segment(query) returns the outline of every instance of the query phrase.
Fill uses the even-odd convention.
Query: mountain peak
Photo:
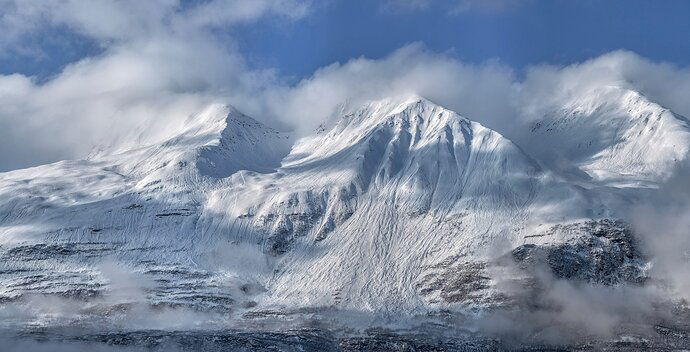
[[[283,169],[302,170],[327,165],[337,171],[337,177],[357,179],[358,183],[366,187],[372,182],[385,183],[391,178],[418,179],[420,189],[431,187],[429,178],[437,178],[439,171],[444,177],[475,168],[475,155],[491,150],[496,153],[485,160],[495,157],[489,164],[494,165],[495,160],[507,160],[521,165],[517,168],[523,170],[537,170],[536,165],[511,142],[498,133],[415,94],[367,102],[356,110],[343,116],[329,129],[325,127],[317,134],[303,138],[294,145],[290,154],[283,161]],[[343,170],[348,170],[347,177]]]
[[[364,105],[396,106],[404,108],[412,105],[421,104],[435,104],[426,98],[417,94],[402,94],[398,95],[390,96],[384,98],[370,101]]]
[[[376,100],[372,100],[362,104],[358,110],[377,110],[381,113],[386,114],[395,114],[416,106],[419,107],[439,107],[441,106],[417,94],[403,94],[400,95],[388,97]]]
[[[407,94],[405,95],[395,96],[366,102],[358,107],[353,109],[349,112],[338,117],[336,125],[343,125],[357,126],[364,128],[371,127],[383,123],[389,123],[395,120],[400,122],[404,121],[411,122],[411,119],[430,119],[446,117],[452,119],[465,120],[470,121],[455,112],[444,107],[416,94]]]
[[[213,143],[223,137],[224,133],[234,131],[233,126],[241,126],[246,129],[273,130],[241,112],[233,106],[228,104],[220,104],[216,103],[208,106],[196,114],[190,116],[185,122],[183,127],[174,138],[185,138],[194,137],[198,138],[209,137],[209,143]]]
[[[199,175],[220,178],[228,176],[239,170],[247,170],[259,172],[270,172],[280,166],[280,160],[288,153],[291,141],[290,136],[273,129],[244,114],[232,106],[225,104],[212,104],[190,117],[166,139],[161,142],[124,151],[115,155],[103,157],[117,162],[122,173],[143,176],[143,182],[147,183],[154,179],[178,179],[180,174],[195,177]]]
[[[574,96],[545,114],[543,118],[534,124],[528,142],[523,144],[528,152],[550,166],[560,169],[566,168],[569,173],[578,170],[588,175],[589,181],[609,185],[636,187],[660,182],[669,176],[679,161],[684,160],[690,151],[690,133],[687,120],[636,91],[618,86],[603,86]]]

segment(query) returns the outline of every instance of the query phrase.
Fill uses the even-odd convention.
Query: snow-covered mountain
[[[418,96],[406,96],[372,102],[330,120],[311,135],[293,142],[290,137],[263,125],[227,106],[214,105],[192,118],[166,141],[78,161],[68,161],[0,174],[0,296],[9,300],[31,292],[90,297],[114,291],[115,281],[107,263],[116,262],[145,279],[142,294],[149,302],[217,309],[293,309],[311,307],[336,307],[367,311],[419,312],[490,302],[498,295],[485,271],[487,263],[514,251],[516,258],[535,258],[549,250],[591,252],[592,246],[617,253],[622,232],[608,222],[592,223],[590,219],[615,217],[619,207],[640,187],[645,187],[670,173],[674,163],[686,157],[690,139],[685,120],[631,92],[607,91],[591,101],[585,100],[564,107],[534,126],[535,143],[519,146],[492,130]],[[617,278],[617,269],[640,263],[630,258],[611,264],[608,278]],[[605,185],[607,190],[584,186],[579,172],[590,176],[586,183]],[[580,171],[567,178],[562,158]],[[126,295],[123,300],[144,299]]]
[[[0,284],[3,296],[12,297],[31,292],[50,292],[65,295],[95,295],[110,281],[98,266],[105,262],[121,261],[141,272],[164,276],[171,273],[179,273],[169,288],[161,287],[157,292],[168,301],[184,300],[187,295],[194,299],[196,293],[174,288],[191,280],[203,290],[208,274],[199,272],[190,252],[198,239],[197,222],[209,192],[224,183],[222,178],[239,170],[255,170],[261,172],[273,172],[290,148],[289,136],[266,127],[230,107],[214,105],[189,120],[176,135],[159,144],[139,147],[113,155],[108,155],[88,160],[66,161],[2,174],[0,182],[0,235],[3,250],[2,273],[6,277]],[[219,299],[230,295],[220,290]]]
[[[422,98],[413,96],[370,103],[332,123],[332,127],[298,141],[277,172],[269,175],[243,176],[244,185],[218,190],[210,199],[212,217],[201,217],[213,223],[229,224],[235,242],[261,242],[266,252],[282,256],[276,268],[279,273],[269,283],[271,294],[266,300],[276,304],[319,306],[339,305],[359,309],[414,309],[423,305],[417,282],[430,268],[451,257],[464,256],[488,256],[487,248],[521,243],[535,222],[580,218],[586,214],[570,210],[566,214],[555,208],[544,213],[543,204],[552,204],[553,198],[578,199],[577,191],[550,179],[537,165],[514,144],[497,133]],[[236,229],[252,229],[253,233],[246,235]]]
[[[522,143],[527,152],[546,163],[571,175],[579,174],[595,184],[622,187],[643,187],[656,184],[670,176],[679,161],[684,160],[690,150],[690,136],[689,123],[686,119],[651,101],[638,92],[623,88],[606,86],[598,88],[586,93],[574,96],[534,123],[528,136],[529,142]]]

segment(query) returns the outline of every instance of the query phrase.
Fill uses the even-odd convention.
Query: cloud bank
[[[31,47],[34,38],[67,33],[83,40],[93,41],[100,49],[99,53],[68,65],[60,72],[44,81],[18,74],[0,76],[0,171],[69,158],[82,157],[98,144],[110,145],[121,139],[137,138],[138,142],[145,143],[165,135],[165,131],[210,102],[225,101],[254,92],[275,79],[270,71],[249,71],[230,36],[216,31],[267,17],[293,21],[308,14],[310,2],[297,0],[211,1],[188,4],[173,0],[131,1],[104,0],[85,3],[80,1],[55,1],[33,2],[2,0],[0,4],[5,10],[0,18],[0,51],[17,54],[40,52],[41,48]],[[130,136],[135,127],[143,124],[146,133]]]
[[[587,61],[566,66],[538,65],[518,72],[496,60],[477,65],[465,64],[450,53],[431,52],[420,43],[408,44],[384,57],[376,59],[361,57],[323,67],[297,83],[291,84],[273,70],[251,69],[233,39],[233,28],[263,19],[286,22],[298,21],[312,14],[316,5],[310,1],[288,0],[180,2],[176,0],[134,1],[103,0],[94,2],[66,1],[29,2],[12,0],[0,0],[6,10],[0,18],[0,46],[3,52],[18,55],[42,50],[31,46],[34,38],[67,32],[81,40],[92,41],[99,49],[97,53],[72,63],[53,76],[43,79],[18,74],[0,75],[0,172],[70,158],[82,158],[99,146],[123,147],[156,141],[166,136],[184,120],[211,102],[229,103],[259,120],[278,127],[304,133],[314,128],[344,102],[356,105],[367,100],[412,93],[424,96],[519,141],[521,132],[529,122],[562,103],[603,85],[613,85],[637,90],[681,115],[690,116],[690,104],[684,93],[690,90],[690,68],[655,62],[626,51],[616,51]],[[415,6],[424,6],[425,1],[414,1]]]

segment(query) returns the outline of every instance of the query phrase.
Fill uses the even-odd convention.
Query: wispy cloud
[[[410,13],[416,11],[428,10],[432,7],[437,7],[445,11],[450,15],[455,15],[469,12],[488,13],[495,13],[513,9],[531,2],[531,0],[384,0],[382,4],[382,9],[389,11],[403,13]]]
[[[434,0],[382,0],[382,10],[386,11],[401,12],[407,12],[420,10],[424,10],[430,7]]]
[[[474,11],[489,13],[501,12],[513,9],[531,2],[531,0],[459,0],[451,7],[450,12],[452,14],[456,14]]]

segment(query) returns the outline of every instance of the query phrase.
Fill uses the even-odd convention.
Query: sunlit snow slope
[[[603,193],[562,176],[570,169],[555,164],[556,148],[594,181],[623,180],[628,188],[663,177],[687,153],[688,133],[684,120],[628,91],[609,104],[581,102],[534,126],[538,142],[523,149],[498,133],[416,95],[372,102],[328,121],[317,132],[293,143],[288,136],[265,126],[227,106],[214,105],[194,117],[166,141],[80,161],[68,161],[0,174],[0,296],[9,300],[30,292],[92,297],[110,292],[113,280],[107,269],[115,262],[129,267],[146,282],[142,291],[149,302],[215,309],[286,309],[333,306],[355,310],[416,312],[479,300],[490,301],[490,285],[455,287],[444,278],[478,271],[485,262],[524,244],[564,243],[578,235],[583,226],[554,230],[551,226],[616,215],[616,205],[628,198],[615,192]],[[124,296],[123,301],[143,298]]]

